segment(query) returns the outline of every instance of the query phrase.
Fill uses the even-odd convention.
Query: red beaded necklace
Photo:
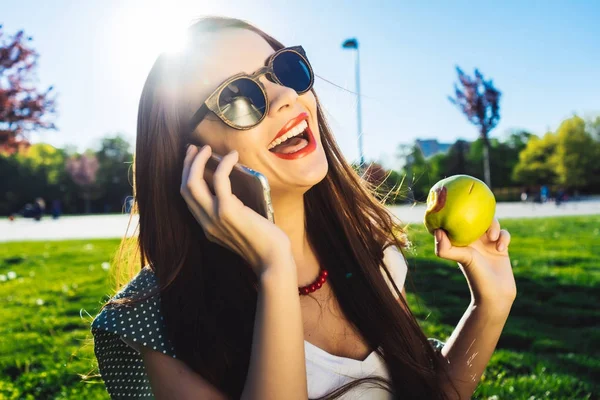
[[[307,294],[315,292],[317,290],[322,287],[322,286],[325,282],[327,278],[328,274],[327,270],[323,269],[322,268],[316,280],[312,283],[308,285],[298,288],[299,294],[300,295],[307,295]]]

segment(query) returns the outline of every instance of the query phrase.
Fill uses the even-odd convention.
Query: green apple
[[[495,215],[496,200],[492,192],[485,183],[478,179],[468,175],[455,175],[437,182],[430,190],[427,200],[427,209],[425,214],[424,223],[428,231],[433,234],[436,229],[443,229],[447,234],[453,246],[466,246],[472,243],[485,233],[490,226]]]

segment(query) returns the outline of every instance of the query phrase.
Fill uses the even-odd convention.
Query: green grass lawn
[[[600,216],[502,221],[513,235],[511,254],[519,292],[497,350],[490,363],[475,398],[520,399],[598,399],[600,386],[600,312],[597,305],[600,299]],[[80,376],[95,372],[95,363],[89,332],[90,315],[94,316],[110,292],[105,262],[109,262],[118,244],[117,240],[87,240],[79,241],[2,243],[0,249],[0,399],[108,399],[100,379],[94,378],[83,381]],[[408,255],[414,286],[407,284],[411,306],[429,336],[446,339],[469,303],[467,285],[455,264],[437,259],[433,254],[432,238],[419,225],[409,227],[414,248]]]

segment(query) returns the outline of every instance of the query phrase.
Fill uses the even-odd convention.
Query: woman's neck
[[[315,253],[310,245],[306,231],[305,221],[304,196],[296,194],[283,197],[273,197],[272,202],[275,215],[275,224],[287,234],[291,242],[292,252],[297,268],[298,274],[298,283],[300,287],[311,283],[315,280],[319,273],[319,265]]]

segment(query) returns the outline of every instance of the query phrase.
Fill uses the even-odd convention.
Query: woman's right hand
[[[207,183],[204,179],[205,166],[211,154],[211,148],[207,145],[198,150],[196,146],[190,144],[185,157],[180,191],[189,209],[202,228],[208,240],[234,251],[246,260],[251,265],[259,279],[265,270],[277,264],[276,260],[291,255],[291,247],[289,238],[286,233],[273,223],[242,203],[232,192],[229,176],[238,159],[238,154],[235,150],[223,157],[213,176],[213,185],[215,196],[211,192]]]

